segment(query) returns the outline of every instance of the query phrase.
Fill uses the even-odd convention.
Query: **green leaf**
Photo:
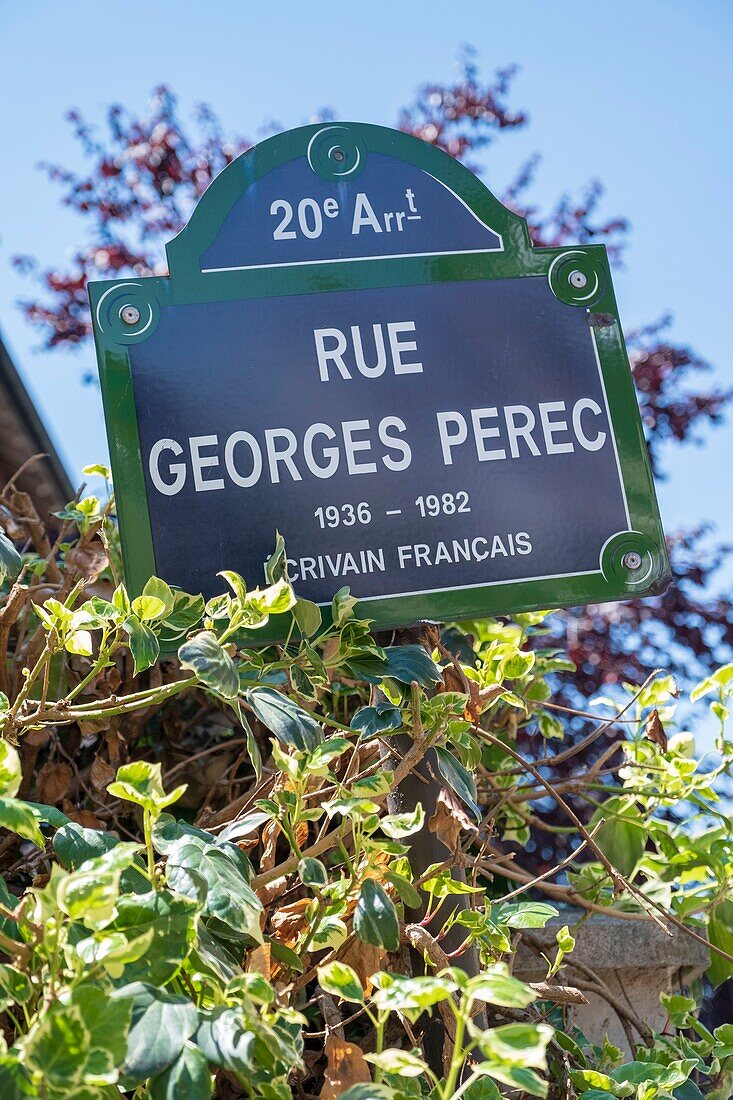
[[[247,752],[255,773],[255,778],[259,784],[262,777],[262,760],[260,750],[253,731],[249,722],[243,711],[240,700],[236,700],[232,705],[236,713],[241,726],[245,734]]]
[[[422,687],[430,687],[440,682],[442,678],[440,670],[425,650],[421,645],[407,645],[394,647],[386,647],[384,651],[388,660],[382,676],[407,684],[417,681]]]
[[[114,796],[138,805],[149,811],[159,811],[178,800],[187,789],[187,785],[182,785],[167,794],[163,788],[161,764],[144,761],[134,761],[119,768],[114,781],[108,785],[107,791]]]
[[[280,533],[276,532],[275,548],[272,555],[265,564],[265,573],[268,583],[273,583],[281,579],[287,579],[287,559],[284,540]]]
[[[4,828],[34,843],[40,849],[45,849],[45,841],[38,824],[38,819],[35,812],[24,802],[11,797],[0,797],[0,828]]]
[[[150,1100],[194,1100],[206,1100],[213,1095],[213,1082],[207,1059],[197,1047],[187,1042],[176,1061],[166,1070],[150,1083],[147,1094]]]
[[[210,1063],[235,1073],[244,1074],[254,1068],[252,1057],[256,1037],[254,1032],[245,1023],[241,1013],[233,1008],[219,1007],[208,1013],[201,1012],[199,1027],[194,1038],[196,1044]]]
[[[322,728],[312,715],[292,700],[271,688],[259,687],[251,689],[247,692],[247,700],[259,721],[283,743],[292,746],[301,751],[313,751],[323,739]]]
[[[173,592],[174,601],[172,609],[166,616],[163,629],[162,636],[171,641],[178,639],[199,624],[203,616],[205,604],[202,595],[193,595],[180,591]]]
[[[594,835],[596,843],[614,866],[626,877],[632,874],[645,849],[647,837],[647,827],[645,819],[632,799],[613,797],[606,800],[591,818],[591,827],[603,817],[606,821]]]
[[[405,877],[389,869],[385,873],[385,878],[390,884],[394,886],[399,897],[403,904],[412,909],[419,909],[422,904],[422,900],[417,890],[411,882]]]
[[[128,938],[123,932],[114,932],[109,934],[105,931],[96,930],[89,936],[74,943],[75,951],[87,968],[97,970],[100,965],[115,981],[123,975],[125,964],[139,960],[149,950],[153,939],[153,931],[150,929],[140,937]]]
[[[354,929],[357,935],[363,942],[392,951],[398,950],[399,942],[399,925],[396,911],[392,902],[380,884],[372,878],[365,880],[362,884],[354,915]]]
[[[357,602],[357,598],[351,595],[350,590],[348,586],[344,586],[334,594],[331,607],[333,624],[337,627],[340,627],[352,617],[353,609]]]
[[[522,677],[530,671],[534,665],[536,658],[536,654],[532,651],[526,651],[518,650],[500,662],[498,672],[500,680],[509,679],[517,679]]]
[[[223,578],[232,590],[235,596],[240,601],[246,600],[247,588],[246,583],[239,573],[228,570],[222,570],[217,575]]]
[[[88,860],[104,854],[120,843],[119,838],[111,833],[99,830],[87,829],[75,822],[70,822],[58,829],[53,839],[53,848],[62,866],[69,870],[76,870],[80,865]]]
[[[81,656],[91,656],[93,652],[93,645],[91,633],[87,630],[76,630],[65,639],[64,645],[64,649],[71,654]]]
[[[136,675],[150,667],[155,663],[159,656],[160,649],[158,639],[152,629],[134,615],[130,615],[125,621],[124,628],[129,638],[129,647],[134,660],[134,674]]]
[[[733,681],[733,663],[729,663],[717,669],[715,673],[708,677],[696,686],[690,693],[690,701],[694,702],[714,690],[719,691],[725,691]]]
[[[72,921],[79,921],[91,928],[101,928],[110,923],[117,914],[117,902],[120,892],[119,884],[120,870],[104,870],[94,865],[98,861],[90,861],[90,869],[73,872],[64,877],[58,887],[58,903],[61,910],[69,916]]]
[[[300,860],[298,867],[298,873],[300,878],[304,885],[311,887],[320,887],[325,886],[328,882],[328,875],[325,865],[319,860],[311,857],[307,857]]]
[[[91,1034],[84,1022],[81,1009],[78,1005],[57,1006],[55,1011],[46,1012],[40,1019],[36,1028],[29,1033],[23,1044],[24,1060],[28,1068],[40,1076],[47,1084],[68,1094],[74,1086],[81,1083],[90,1045]]]
[[[476,790],[473,778],[466,768],[453,755],[448,749],[442,746],[436,746],[434,750],[439,771],[443,778],[468,807],[473,814],[477,822],[481,821],[481,811],[476,802]]]
[[[648,1083],[655,1083],[660,1090],[669,1091],[684,1083],[699,1063],[697,1058],[683,1060],[679,1059],[671,1062],[666,1066],[656,1063],[637,1061],[631,1061],[612,1070],[610,1074],[611,1078],[620,1083],[628,1083],[636,1086]]]
[[[169,852],[166,873],[169,887],[182,895],[198,900],[200,880],[204,882],[203,912],[221,924],[216,929],[227,938],[248,937],[258,943],[263,943],[260,921],[263,911],[262,904],[247,882],[227,851],[210,844],[205,847],[197,837],[190,836],[178,841]]]
[[[20,573],[22,566],[22,560],[21,556],[13,544],[0,529],[0,582],[7,578],[13,579]]]
[[[89,1036],[87,1053],[83,1068],[83,1076],[91,1083],[96,1079],[104,1079],[111,1083],[117,1080],[119,1067],[125,1055],[132,1005],[129,1000],[111,998],[107,990],[89,982],[75,986],[71,994],[70,1005],[78,1007]]]
[[[7,910],[13,911],[18,903],[18,898],[9,891],[4,879],[0,875],[0,902],[4,905]],[[20,941],[21,939],[17,923],[5,917],[0,917],[0,930],[7,936]]]
[[[178,820],[171,814],[163,812],[153,826],[153,841],[156,851],[166,856],[172,851],[176,843],[186,836],[195,836],[203,843],[208,845],[216,842],[214,836],[190,824],[184,820]]]
[[[176,974],[187,955],[195,937],[195,922],[198,906],[188,898],[170,894],[164,891],[152,891],[146,894],[119,897],[118,914],[113,923],[107,927],[106,932],[121,931],[134,938],[153,930],[153,938],[150,950],[144,957],[125,966],[124,978],[128,982],[141,981],[160,986],[164,985]]]
[[[317,690],[305,671],[299,665],[292,665],[289,670],[292,683],[297,693],[304,699],[309,702],[316,702],[318,698]]]
[[[464,1100],[502,1100],[501,1094],[495,1084],[488,1077],[484,1077],[473,1080],[463,1095]]]
[[[38,1091],[33,1085],[27,1069],[12,1055],[0,1056],[0,1096],[9,1100],[23,1100],[28,1097],[38,1098]]]
[[[139,981],[114,991],[111,997],[130,999],[132,1004],[132,1014],[124,1058],[123,1072],[125,1085],[129,1090],[167,1068],[179,1055],[187,1039],[194,1034],[198,1025],[198,1014],[196,1008],[187,997],[170,993]]]
[[[515,1089],[519,1090],[518,1095],[522,1097],[526,1094],[542,1098],[548,1097],[548,1085],[534,1070],[509,1064],[504,1065],[494,1062],[480,1064],[478,1068],[479,1072],[486,1073]]]
[[[492,965],[483,972],[468,982],[464,991],[467,996],[486,1003],[507,1007],[522,1009],[537,1000],[536,995],[530,987],[510,975],[505,964],[498,963]]]
[[[452,877],[450,869],[444,869],[437,872],[434,876],[422,882],[422,889],[438,898],[454,895],[467,895],[482,892],[482,888],[473,886]]]
[[[163,612],[153,617],[157,618],[166,618],[172,611],[176,603],[176,595],[170,585],[161,580],[161,576],[151,576],[149,581],[146,582],[142,592],[142,599],[154,599],[163,604]],[[154,616],[148,615],[141,615],[140,618],[151,618]]]
[[[69,818],[61,811],[56,807],[30,801],[25,801],[25,803],[34,813],[40,824],[47,824],[56,829],[60,828],[69,823]]]
[[[549,920],[558,915],[558,909],[546,903],[535,902],[503,903],[499,902],[493,903],[491,914],[493,921],[498,924],[505,924],[512,928],[520,929],[533,928],[543,928]]]
[[[134,615],[139,619],[143,621],[153,621],[164,616],[167,609],[166,602],[158,597],[151,595],[142,595],[132,600],[132,610]]]
[[[346,964],[336,961],[318,969],[318,983],[324,991],[347,1001],[358,1003],[364,1003],[364,992],[358,976],[354,970]]]
[[[108,466],[98,463],[84,466],[81,472],[83,476],[100,476],[109,482],[111,479],[111,472]]]
[[[394,1100],[395,1094],[393,1089],[387,1085],[377,1084],[359,1084],[350,1087],[344,1092],[340,1093],[338,1100]]]
[[[182,668],[192,670],[203,684],[218,695],[227,700],[235,699],[239,693],[239,676],[233,660],[221,645],[212,631],[202,631],[184,643],[177,651]]]
[[[400,814],[391,814],[381,818],[379,824],[382,831],[389,837],[395,839],[411,835],[420,830],[424,826],[425,814],[422,806],[419,802],[412,812]]]
[[[316,603],[298,597],[293,609],[293,614],[297,624],[301,632],[304,637],[311,637],[319,630],[322,620],[321,610]]]
[[[582,1069],[580,1070],[571,1070],[569,1075],[572,1082],[581,1092],[584,1099],[593,1095],[613,1098],[631,1094],[632,1089],[620,1085],[605,1073],[591,1069]],[[590,1090],[585,1089],[587,1085],[592,1086]]]
[[[357,711],[351,721],[351,729],[358,730],[364,739],[387,733],[401,728],[403,724],[401,710],[389,702],[382,702],[372,706],[363,707]]]
[[[10,1004],[24,1004],[31,998],[33,991],[29,978],[24,974],[8,964],[0,964],[0,1005],[4,1006],[0,1010],[4,1012]]]
[[[366,1054],[366,1060],[388,1074],[406,1078],[425,1076],[427,1066],[423,1060],[410,1052],[397,1048],[390,1048],[378,1053]]]
[[[708,921],[707,934],[711,945],[733,955],[733,901],[724,901],[713,908]],[[719,955],[714,951],[710,951],[710,965],[706,973],[709,980],[716,987],[733,976],[733,964]]]
[[[263,589],[257,589],[250,593],[248,598],[255,607],[268,614],[284,614],[295,606],[296,598],[291,585],[286,578],[282,578]]]
[[[696,1007],[696,1002],[694,998],[678,994],[668,994],[663,991],[660,995],[660,1003],[667,1013],[673,1027],[678,1028],[689,1027],[689,1016],[695,1013]]]
[[[405,1013],[411,1020],[415,1021],[425,1009],[451,997],[458,987],[450,972],[444,971],[442,975],[419,976],[411,978],[380,971],[371,977],[376,988],[373,997],[374,1004],[381,1008]]]
[[[4,739],[0,739],[0,796],[13,798],[18,793],[22,780],[22,769],[19,755],[14,746]]]
[[[546,1048],[553,1036],[553,1029],[546,1024],[514,1023],[488,1029],[480,1033],[479,1045],[482,1053],[490,1059],[523,1067],[541,1069],[546,1067]]]

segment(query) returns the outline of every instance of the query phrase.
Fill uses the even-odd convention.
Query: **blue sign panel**
[[[303,596],[324,603],[344,583],[365,599],[525,579],[598,572],[605,541],[630,525],[593,333],[581,311],[557,301],[544,278],[376,289],[164,308],[154,335],[131,349],[132,377],[157,562],[165,578],[187,590],[210,587],[217,569],[235,568],[252,584],[261,583],[276,528],[285,536],[294,581]],[[180,526],[186,516],[186,554],[180,553]],[[200,562],[207,561],[210,577],[202,579]]]

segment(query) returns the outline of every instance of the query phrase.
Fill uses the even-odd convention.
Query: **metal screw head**
[[[637,571],[641,568],[642,562],[642,557],[638,552],[632,551],[623,554],[622,563],[629,571]]]
[[[573,270],[569,276],[569,283],[576,289],[583,289],[587,284],[587,278],[585,274],[578,270]]]
[[[338,148],[331,149],[331,158],[335,161],[339,163],[345,161],[345,156],[344,151]]]
[[[131,326],[137,324],[140,319],[140,311],[135,305],[126,305],[121,308],[119,315],[124,324]]]

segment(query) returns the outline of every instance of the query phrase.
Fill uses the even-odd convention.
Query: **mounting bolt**
[[[587,278],[584,273],[576,269],[571,272],[569,276],[569,283],[576,289],[583,289],[587,284]]]
[[[141,315],[139,310],[136,306],[127,304],[121,308],[119,315],[124,324],[132,326],[138,323]]]
[[[334,161],[339,162],[343,162],[345,159],[345,155],[343,151],[339,148],[335,148],[331,150],[331,157]]]
[[[637,551],[629,551],[624,554],[622,560],[624,567],[633,572],[640,570],[642,563],[642,557]]]

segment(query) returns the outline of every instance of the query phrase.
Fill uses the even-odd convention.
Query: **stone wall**
[[[540,947],[551,960],[556,954],[555,934],[560,927],[568,925],[576,940],[575,949],[552,981],[580,987],[596,980],[606,986],[609,1000],[584,989],[589,1004],[570,1007],[570,1020],[593,1043],[602,1044],[604,1036],[631,1055],[628,1033],[622,1022],[621,1015],[609,1001],[632,1012],[651,1029],[661,1031],[666,1024],[666,1015],[659,1001],[660,993],[680,992],[704,971],[710,962],[707,948],[682,932],[676,931],[670,936],[653,920],[632,920],[598,914],[589,915],[583,911],[567,907],[544,928],[523,932],[515,959],[514,974],[525,981],[542,981],[548,966],[534,947]]]

